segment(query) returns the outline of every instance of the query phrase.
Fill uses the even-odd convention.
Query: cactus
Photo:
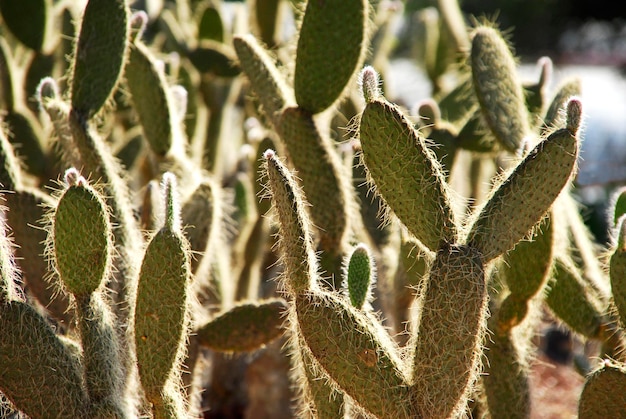
[[[170,174],[166,174],[163,178],[166,212],[164,225],[150,240],[140,269],[135,320],[135,341],[140,380],[155,417],[180,417],[185,414],[180,411],[180,389],[175,388],[178,384],[179,365],[184,355],[184,344],[189,323],[188,304],[188,293],[190,277],[190,266],[188,244],[180,229],[180,215],[175,178]]]
[[[371,299],[371,290],[374,285],[375,277],[375,269],[371,255],[368,249],[365,245],[361,244],[354,248],[346,264],[346,284],[345,289],[347,289],[349,298],[352,305],[357,308],[363,308],[364,304]]]
[[[579,418],[594,418],[618,416],[622,414],[624,402],[622,391],[626,382],[626,377],[624,365],[622,364],[605,361],[603,365],[595,371],[590,374],[583,389],[579,406]]]
[[[83,10],[66,2],[0,0],[0,108],[0,179],[3,195],[0,238],[0,416],[192,418],[207,410],[216,417],[407,418],[463,417],[472,406],[486,416],[527,418],[536,413],[530,403],[533,338],[541,312],[547,314],[602,351],[589,361],[579,408],[580,417],[618,416],[621,411],[609,411],[623,382],[625,308],[623,199],[615,199],[611,216],[614,244],[595,245],[573,196],[582,124],[581,82],[573,77],[551,91],[549,58],[539,60],[539,78],[523,83],[517,76],[517,58],[496,25],[477,18],[469,29],[457,1],[443,0],[413,16],[419,26],[416,40],[400,39],[394,49],[396,9],[384,1],[256,1],[230,7],[237,17],[231,21],[219,2],[132,2],[120,0],[89,0]],[[411,116],[394,100],[388,70],[396,53],[423,50],[414,57],[428,72],[433,97],[410,105]],[[286,16],[295,19],[294,31],[283,31]]]

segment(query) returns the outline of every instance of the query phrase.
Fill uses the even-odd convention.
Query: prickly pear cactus
[[[521,81],[513,48],[494,24],[464,16],[456,0],[446,0],[414,12],[377,1],[335,0],[229,2],[90,0],[77,4],[44,0],[0,1],[0,334],[0,417],[140,418],[235,417],[385,418],[532,417],[539,408],[531,404],[534,339],[540,319],[553,319],[602,350],[579,365],[586,381],[579,404],[579,417],[618,417],[622,412],[626,311],[624,197],[615,198],[611,223],[613,242],[605,250],[593,242],[573,196],[583,116],[581,81],[571,77],[550,92],[551,60],[540,59],[537,80]],[[427,73],[434,97],[421,100],[408,111],[398,103],[390,82],[400,44]],[[398,12],[419,26],[410,38],[395,42]]]

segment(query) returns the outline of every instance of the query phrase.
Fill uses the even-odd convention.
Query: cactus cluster
[[[549,98],[550,59],[541,59],[539,81],[522,83],[512,49],[494,24],[478,20],[468,26],[455,0],[416,11],[415,55],[431,81],[433,97],[416,104],[414,114],[389,100],[387,73],[392,51],[394,9],[384,2],[360,0],[291,1],[259,0],[230,5],[231,22],[221,1],[171,1],[87,0],[82,8],[68,1],[28,0],[20,3],[0,0],[0,107],[0,179],[4,204],[0,212],[0,417],[169,418],[240,416],[286,418],[454,418],[458,417],[529,418],[534,413],[529,376],[537,324],[546,314],[584,339],[600,342],[599,362],[587,366],[579,407],[580,418],[621,417],[625,411],[626,366],[623,331],[626,322],[626,236],[624,192],[616,198],[612,217],[614,244],[603,252],[591,239],[573,195],[584,115],[579,79],[566,80]],[[295,33],[283,32],[285,13],[295,18]],[[243,397],[249,408],[231,407]]]

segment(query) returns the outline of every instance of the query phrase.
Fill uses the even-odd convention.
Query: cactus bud
[[[361,93],[366,103],[368,103],[380,98],[382,94],[380,88],[380,79],[378,74],[374,68],[370,66],[365,66],[361,71],[359,75],[358,82]]]
[[[351,304],[356,308],[362,308],[366,301],[371,300],[371,291],[375,278],[375,271],[374,262],[368,248],[364,244],[360,244],[355,247],[347,261],[346,272],[346,278],[348,294]]]

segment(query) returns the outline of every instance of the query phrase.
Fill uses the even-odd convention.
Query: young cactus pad
[[[82,418],[87,404],[87,395],[82,386],[81,367],[77,357],[73,356],[43,317],[31,306],[20,301],[0,302],[0,328],[2,335],[0,342],[0,390],[23,412],[33,419],[42,419],[52,417]]]
[[[588,376],[582,391],[579,403],[579,418],[584,419],[616,418],[624,416],[624,407],[626,404],[626,366],[620,363],[605,361],[601,367]]]
[[[68,186],[59,200],[54,216],[53,235],[54,247],[53,251],[56,268],[67,290],[75,295],[84,295],[92,293],[99,287],[110,271],[112,242],[111,228],[109,222],[109,215],[103,200],[100,196],[75,169],[69,169],[65,175],[66,182]]]
[[[188,323],[188,290],[191,276],[188,244],[181,231],[179,226],[176,192],[173,175],[167,173],[164,177],[166,200],[166,223],[152,238],[145,253],[140,272],[137,296],[135,323],[135,340],[140,379],[148,399],[153,403],[163,405],[166,401],[162,399],[162,392],[170,380],[177,380],[171,376],[178,370],[178,362],[181,361]]]
[[[296,100],[299,106],[314,114],[318,113],[331,106],[339,97],[348,84],[364,54],[366,44],[365,40],[369,6],[366,0],[326,0],[324,1],[308,1],[300,32],[297,51],[294,84]]]
[[[362,308],[366,301],[370,298],[371,288],[373,284],[375,276],[375,271],[373,258],[368,249],[363,243],[355,247],[347,261],[346,272],[346,278],[348,294],[351,304],[356,308]]]
[[[521,83],[517,76],[516,64],[507,44],[496,29],[488,27],[479,27],[474,31],[471,50],[471,61],[473,80],[476,94],[480,103],[483,115],[488,125],[496,137],[508,150],[515,152],[520,146],[525,136],[529,134],[528,114],[525,107],[524,94]]]
[[[200,344],[217,351],[232,352],[252,351],[270,342],[280,336],[283,332],[281,326],[283,322],[283,314],[287,307],[286,303],[282,300],[263,301],[258,304],[248,303],[237,305],[228,311],[217,316],[199,329],[197,333]]]
[[[307,217],[302,194],[293,176],[278,158],[273,150],[267,150],[264,154],[270,189],[281,227],[280,246],[283,257],[282,261],[288,274],[286,284],[290,292],[297,294],[306,291],[315,284],[311,279],[317,277],[317,263],[315,259],[310,229],[311,224]]]
[[[84,117],[88,117],[98,112],[112,94],[119,81],[127,57],[129,33],[129,10],[126,0],[90,0],[85,9],[80,33],[75,52],[71,83],[71,107]]]
[[[513,171],[503,183],[495,189],[478,215],[469,233],[468,243],[480,250],[487,262],[511,249],[544,216],[570,179],[575,169],[579,151],[579,141],[577,135],[581,117],[581,103],[573,98],[567,105],[567,127],[556,131],[539,143]]]
[[[379,96],[377,82],[371,68],[367,67],[361,72],[361,83],[364,97],[369,99],[361,116],[360,127],[360,139],[363,152],[363,158],[371,180],[375,183],[377,191],[400,220],[416,238],[432,251],[436,250],[442,240],[452,243],[456,242],[458,234],[453,211],[450,205],[450,193],[444,179],[441,166],[432,152],[426,145],[425,141],[413,127],[412,123],[402,114],[398,108]]]

